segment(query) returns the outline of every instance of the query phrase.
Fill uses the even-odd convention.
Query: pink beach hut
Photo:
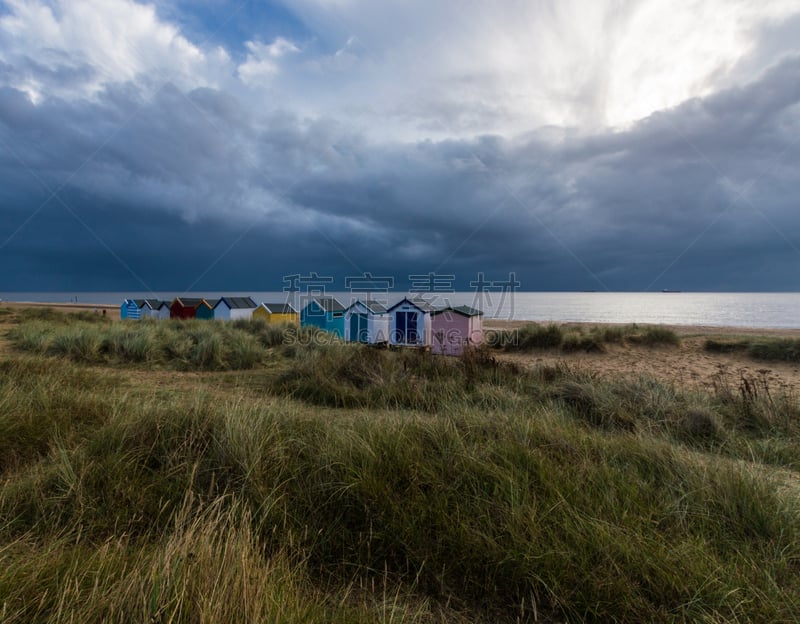
[[[463,352],[465,347],[480,345],[483,340],[483,330],[482,326],[483,312],[468,306],[456,306],[436,310],[431,313],[431,327],[432,335],[431,352],[437,354],[460,356]]]

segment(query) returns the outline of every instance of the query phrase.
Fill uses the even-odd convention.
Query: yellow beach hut
[[[290,304],[284,303],[262,303],[252,312],[252,318],[257,319],[263,319],[272,324],[280,324],[282,323],[299,325],[299,314]]]

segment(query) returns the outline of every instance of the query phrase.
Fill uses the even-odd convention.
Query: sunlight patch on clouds
[[[790,15],[798,10],[797,3],[780,0],[768,0],[755,3],[731,0],[676,3],[669,0],[651,0],[637,5],[610,58],[611,72],[605,109],[605,121],[612,126],[621,126],[695,97],[703,97],[717,91],[737,62],[753,50],[756,44],[754,26]]]
[[[333,3],[327,0],[284,0],[326,39],[339,42],[355,36],[364,45],[360,56],[372,62],[348,66],[353,76],[338,89],[338,99],[327,101],[328,111],[362,111],[370,125],[411,137],[497,133],[509,136],[547,125],[572,126],[592,131],[603,126],[626,127],[638,120],[692,98],[706,96],[729,84],[732,70],[758,45],[762,27],[800,12],[797,0],[689,0],[677,3],[669,0],[553,0],[463,4],[460,0],[384,2],[357,0]],[[369,79],[370,89],[365,93],[358,76]],[[737,78],[753,81],[755,74]]]
[[[21,76],[19,87],[43,95],[57,95],[61,97],[91,97],[109,84],[146,79],[157,81],[168,78],[179,84],[212,86],[217,83],[211,77],[227,59],[227,52],[217,50],[207,55],[181,35],[177,27],[159,20],[152,5],[139,4],[130,0],[84,0],[77,2],[62,0],[52,3],[33,0],[7,0],[9,12],[0,18],[0,60],[17,68]],[[81,67],[91,68],[80,81],[60,81],[59,76],[73,73]]]

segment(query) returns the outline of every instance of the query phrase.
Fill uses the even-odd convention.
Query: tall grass
[[[626,340],[632,343],[643,344],[647,346],[672,345],[678,345],[680,342],[678,335],[671,329],[661,326],[647,326],[638,332],[634,332],[626,336]]]
[[[388,582],[400,615],[411,616],[403,605],[453,605],[476,614],[487,607],[501,621],[541,613],[558,619],[635,621],[713,617],[768,621],[798,615],[792,598],[800,588],[791,563],[800,555],[797,518],[772,484],[733,464],[693,464],[666,443],[629,436],[600,436],[548,409],[518,415],[467,410],[459,416],[432,418],[410,413],[343,419],[301,410],[289,402],[216,407],[201,401],[183,415],[178,405],[129,405],[69,447],[56,444],[47,459],[16,471],[0,495],[0,521],[5,572],[0,574],[0,603],[20,621],[135,617],[190,618],[349,619],[363,611],[359,599],[329,602],[323,595],[348,595],[355,583]]]
[[[172,367],[181,370],[239,370],[251,368],[263,362],[270,348],[280,344],[286,345],[323,342],[319,330],[284,326],[275,327],[257,321],[226,324],[201,321],[163,322],[145,320],[134,323],[91,323],[73,320],[71,322],[27,321],[13,328],[9,333],[9,338],[18,349],[38,354],[67,357],[77,362],[96,364],[113,363],[142,363]]]
[[[704,344],[704,349],[709,352],[724,353],[744,352],[753,359],[767,361],[800,362],[800,339],[788,339],[766,338],[759,338],[729,340],[707,339]]]
[[[529,324],[515,330],[505,330],[494,333],[489,337],[489,345],[498,348],[503,348],[509,351],[522,351],[534,349],[548,349],[561,347],[564,336],[562,329],[557,324],[551,324],[544,326],[533,324]]]
[[[264,539],[255,531],[250,512],[237,502],[219,498],[208,505],[197,507],[190,494],[174,518],[174,526],[161,538],[154,537],[144,545],[128,536],[110,537],[95,544],[88,540],[57,537],[40,544],[26,536],[16,539],[0,551],[0,600],[0,613],[6,623],[51,622],[275,622],[374,622],[387,613],[406,621],[431,612],[424,600],[403,604],[391,594],[380,612],[345,586],[338,600],[333,600],[316,586],[303,560],[283,549],[267,552]]]
[[[749,340],[718,340],[720,339],[709,338],[704,341],[704,350],[713,353],[729,353],[746,352],[751,344]]]
[[[796,339],[775,339],[758,341],[751,344],[748,350],[748,354],[755,359],[761,360],[772,361],[800,362],[800,340]]]
[[[460,363],[420,351],[389,352],[360,345],[342,345],[324,349],[308,350],[294,359],[270,385],[271,391],[322,406],[356,408],[367,407],[416,409],[430,411],[456,400],[462,393],[466,383]]]
[[[49,323],[66,324],[73,324],[77,322],[92,323],[111,323],[110,319],[106,316],[95,312],[86,311],[66,312],[47,307],[32,307],[28,308],[23,308],[13,311],[20,322],[37,321],[45,321]]]
[[[672,346],[680,344],[680,338],[673,330],[660,326],[647,326],[641,327],[637,325],[617,326],[603,326],[591,328],[587,333],[582,327],[561,326],[554,324],[545,325],[529,324],[515,329],[507,329],[489,333],[487,340],[488,347],[510,351],[527,351],[539,349],[561,349],[566,352],[606,352],[605,344],[638,344],[651,347],[658,346]]]

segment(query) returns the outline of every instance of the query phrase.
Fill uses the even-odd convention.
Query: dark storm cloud
[[[36,105],[17,88],[0,88],[0,135],[2,139],[0,261],[4,267],[0,289],[185,289],[197,281],[194,288],[278,290],[283,274],[314,271],[343,277],[363,271],[395,275],[401,285],[409,273],[436,271],[456,273],[462,288],[480,271],[499,276],[515,270],[527,289],[634,289],[672,287],[699,289],[796,289],[800,241],[796,174],[800,152],[800,58],[790,56],[753,82],[655,114],[625,131],[586,134],[566,129],[539,132],[516,138],[483,137],[470,140],[376,143],[330,119],[307,119],[285,112],[257,115],[234,95],[210,88],[183,90],[169,82],[154,91],[131,83],[115,84],[90,101],[47,98]],[[49,194],[62,187],[63,205]]]
[[[639,288],[668,286],[673,280],[697,288],[735,287],[743,263],[751,268],[738,288],[794,286],[790,273],[798,260],[798,213],[793,209],[794,173],[798,158],[795,132],[786,132],[787,124],[797,123],[799,59],[786,60],[754,83],[656,115],[625,132],[566,138],[562,143],[531,139],[520,143],[497,140],[416,145],[389,152],[376,150],[362,177],[346,182],[313,180],[294,197],[300,204],[318,206],[326,214],[356,215],[387,230],[385,235],[395,250],[407,240],[416,241],[430,264],[436,264],[458,249],[450,263],[478,269],[486,265],[516,267],[526,276],[527,284],[543,287]],[[751,269],[763,260],[771,273],[762,275]],[[782,260],[783,271],[772,271]]]

